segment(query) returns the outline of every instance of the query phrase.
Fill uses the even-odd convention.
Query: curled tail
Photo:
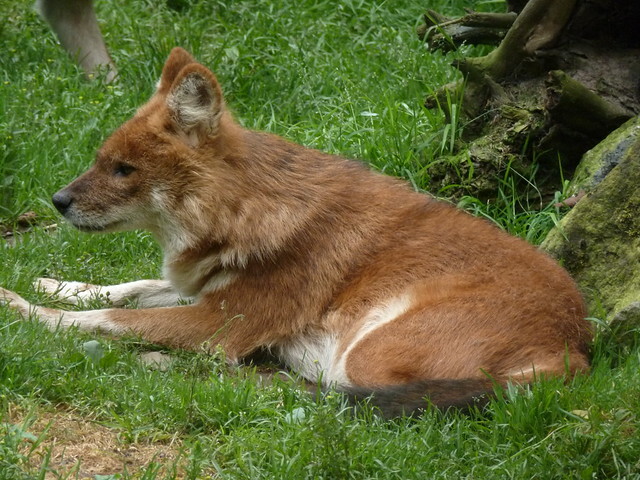
[[[483,408],[495,395],[495,389],[501,382],[488,378],[471,378],[467,379],[439,379],[427,380],[406,384],[375,388],[350,387],[344,390],[353,404],[370,397],[370,404],[379,409],[385,418],[392,418],[405,415],[409,416],[418,414],[427,407],[429,403],[442,410],[450,408],[466,411],[473,407]]]

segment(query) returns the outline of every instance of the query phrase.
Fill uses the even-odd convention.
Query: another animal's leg
[[[75,58],[88,76],[96,73],[102,68],[106,68],[106,81],[111,83],[117,74],[116,67],[108,52],[99,27],[92,0],[37,0],[37,9],[42,16],[50,25],[56,34],[60,42],[70,55]]]

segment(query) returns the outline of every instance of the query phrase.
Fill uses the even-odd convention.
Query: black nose
[[[64,215],[72,203],[74,198],[65,190],[61,190],[53,195],[52,201],[57,210]]]

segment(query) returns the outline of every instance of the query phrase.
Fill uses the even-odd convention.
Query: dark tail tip
[[[352,404],[357,404],[368,398],[370,404],[378,409],[385,418],[394,418],[404,416],[417,416],[430,404],[441,410],[455,409],[464,412],[468,412],[474,408],[482,409],[495,395],[495,390],[499,383],[489,378],[481,378],[479,379],[439,379],[427,380],[408,384],[370,389],[355,387],[344,390]]]

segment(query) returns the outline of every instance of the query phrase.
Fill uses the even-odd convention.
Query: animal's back
[[[295,337],[296,349],[309,348],[308,356],[333,356],[333,360],[324,360],[335,367],[323,378],[326,382],[373,389],[393,385],[410,385],[430,379],[486,379],[487,373],[502,381],[508,378],[523,382],[531,381],[535,376],[560,375],[588,368],[587,350],[591,335],[580,293],[566,272],[542,252],[522,240],[509,235],[493,225],[425,195],[414,192],[402,182],[370,171],[347,160],[307,150],[298,161],[308,166],[311,177],[332,179],[326,188],[316,179],[322,206],[304,227],[293,249],[300,257],[295,263],[332,280],[331,287],[325,294],[323,321],[308,334]],[[335,338],[335,345],[317,332],[326,332]]]

